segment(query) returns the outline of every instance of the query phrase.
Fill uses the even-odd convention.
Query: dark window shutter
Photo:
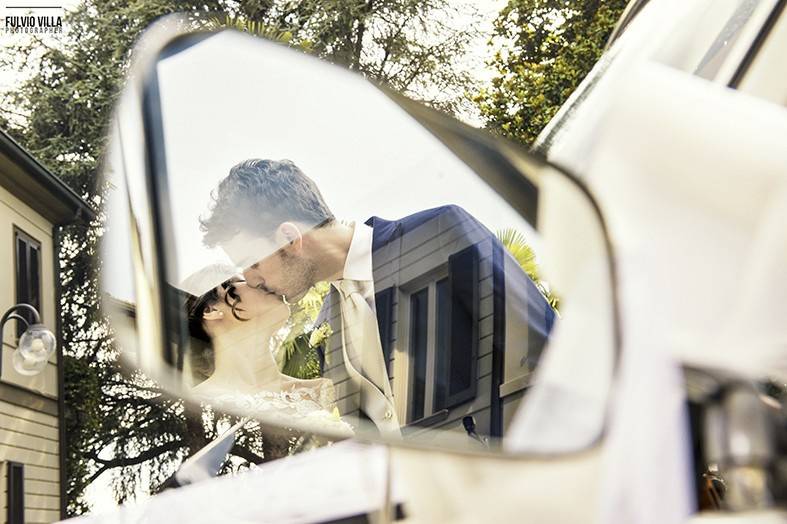
[[[10,524],[24,524],[24,473],[23,464],[8,461],[7,464],[7,522]]]
[[[25,240],[17,236],[16,241],[16,267],[17,289],[17,298],[19,298],[20,294],[25,292],[27,285],[27,246]]]
[[[394,286],[383,290],[375,294],[375,303],[379,333],[382,349],[386,364],[386,368],[389,378],[391,377],[391,361],[393,321],[393,308]]]
[[[41,270],[40,251],[40,243],[17,229],[15,236],[16,256],[16,303],[28,303],[41,313],[41,297],[40,274]],[[29,322],[33,322],[33,315],[28,310],[20,310],[19,314]],[[17,322],[17,338],[26,330],[23,323]]]
[[[437,356],[444,363],[437,368],[442,370],[445,387],[445,399],[436,399],[444,404],[435,406],[435,409],[447,409],[472,399],[477,395],[478,357],[479,283],[479,255],[477,246],[473,245],[449,257],[449,271],[448,284],[450,300],[447,354]]]
[[[41,312],[40,298],[41,294],[40,283],[40,247],[30,244],[28,245],[29,251],[29,296],[30,304],[40,312]]]
[[[444,408],[448,389],[447,356],[449,349],[450,315],[451,307],[449,280],[447,276],[436,283],[436,333],[434,395],[433,410],[437,412]]]

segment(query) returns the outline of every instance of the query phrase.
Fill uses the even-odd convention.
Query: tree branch
[[[259,464],[270,461],[271,459],[264,458],[251,451],[246,448],[241,446],[235,443],[228,453],[237,456],[255,464]]]
[[[386,39],[386,44],[384,48],[384,55],[379,65],[376,77],[387,81],[387,78],[384,78],[384,70],[390,56],[395,40],[399,37],[407,22],[403,21],[398,27],[396,31],[390,33]]]
[[[365,4],[358,18],[358,29],[355,36],[355,40],[352,44],[352,62],[348,65],[352,69],[360,70],[361,56],[363,48],[363,40],[366,30],[366,17],[372,12],[373,0],[368,0]]]
[[[108,469],[116,467],[121,467],[140,464],[154,458],[163,453],[170,451],[174,451],[186,446],[182,441],[176,440],[148,450],[134,457],[117,458],[109,460],[104,460],[94,456],[91,458],[101,463],[103,468]]]
[[[93,481],[110,468],[107,466],[103,466],[100,468],[85,481],[84,484],[86,486],[90,485]]]

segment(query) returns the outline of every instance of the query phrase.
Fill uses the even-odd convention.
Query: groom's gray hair
[[[291,221],[318,227],[332,223],[335,219],[314,182],[309,178],[290,160],[248,159],[234,166],[212,194],[213,202],[208,216],[199,219],[205,245],[211,247],[228,241],[242,231],[269,238],[281,223]]]

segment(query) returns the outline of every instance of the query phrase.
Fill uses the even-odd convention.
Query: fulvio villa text
[[[62,32],[62,16],[5,16],[5,28],[7,32]]]
[[[5,16],[5,24],[7,28],[30,27],[62,27],[62,16]]]

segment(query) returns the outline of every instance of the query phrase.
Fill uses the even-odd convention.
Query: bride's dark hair
[[[218,303],[218,291],[214,288],[200,296],[188,294],[185,304],[188,322],[188,331],[191,338],[190,345],[189,359],[195,385],[205,380],[213,374],[215,367],[214,354],[210,336],[205,330],[203,323],[203,316],[206,308]]]
[[[195,384],[203,381],[212,375],[215,369],[215,361],[211,338],[204,326],[204,314],[206,310],[220,301],[218,291],[215,287],[200,296],[188,294],[185,301],[188,323],[188,330],[191,340],[190,363]],[[248,320],[238,316],[236,308],[240,300],[234,289],[234,279],[228,279],[220,285],[227,290],[223,301],[230,306],[233,316],[240,321]]]

